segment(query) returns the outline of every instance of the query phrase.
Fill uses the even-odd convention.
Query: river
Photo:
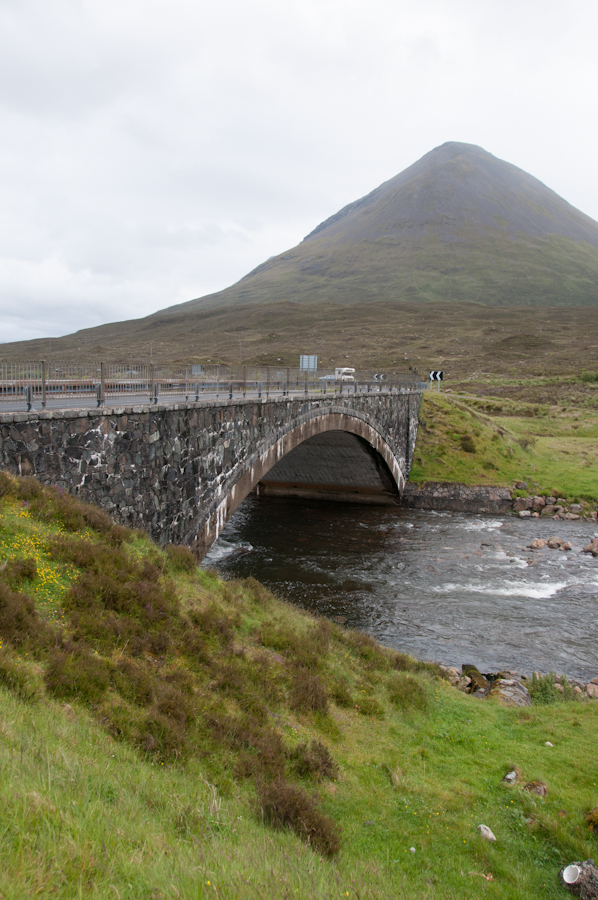
[[[598,531],[596,523],[438,512],[307,501],[250,497],[241,505],[204,561],[225,577],[255,577],[281,597],[328,617],[345,617],[347,626],[366,630],[387,646],[448,665],[474,664],[483,672],[510,670],[523,673],[556,671],[584,681],[598,675],[598,560],[580,551]],[[558,536],[573,544],[571,553],[554,550],[530,551],[526,547],[534,538]]]

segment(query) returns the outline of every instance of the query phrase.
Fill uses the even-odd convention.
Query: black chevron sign
[[[443,379],[443,371],[442,371],[432,370],[434,371],[430,371],[429,376],[430,381],[442,381]]]

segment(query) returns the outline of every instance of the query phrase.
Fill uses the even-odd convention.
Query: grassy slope
[[[425,393],[420,415],[420,424],[411,481],[455,481],[471,484],[498,484],[511,485],[516,479],[528,482],[530,490],[549,493],[570,500],[598,501],[598,453],[595,446],[598,433],[598,415],[592,409],[544,404],[488,397],[484,399],[468,395],[439,394],[431,390]],[[471,436],[475,453],[462,448],[465,434]]]
[[[104,515],[30,483],[4,482],[0,527],[2,650],[0,660],[0,896],[7,900],[25,897],[220,898],[360,897],[505,898],[560,896],[555,876],[561,862],[596,855],[596,839],[584,823],[584,813],[598,802],[593,760],[598,728],[598,703],[572,702],[515,711],[462,695],[434,675],[434,667],[418,666],[360,636],[315,619],[275,599],[255,582],[225,583],[189,565],[185,553],[160,551],[144,537],[113,529]],[[282,741],[285,783],[320,798],[314,809],[341,825],[341,851],[329,861],[290,831],[267,828],[256,805],[256,786],[273,778],[263,760],[275,744],[274,734]],[[90,621],[81,618],[89,560],[104,552],[104,573],[121,557],[144,569],[145,582],[131,582],[128,609],[117,611],[106,590]],[[291,748],[316,739],[327,747],[339,769],[334,779],[299,773]],[[134,608],[140,583],[157,609],[159,598],[170,597],[172,643],[160,646],[160,628],[150,619],[135,633],[145,613]],[[544,801],[500,784],[506,769],[518,765],[523,779],[543,779],[550,789]],[[295,702],[296,673],[306,668],[327,694],[327,703]],[[7,602],[25,590],[41,615],[14,623]],[[267,741],[263,745],[231,742],[232,722],[251,721]],[[498,839],[495,845],[484,843],[474,830],[480,821],[491,826]],[[75,667],[66,681],[55,678],[60,653]],[[175,705],[164,702],[178,690],[179,709],[190,709],[183,727]],[[45,645],[44,623],[65,632]],[[115,615],[130,639],[109,632]],[[78,566],[63,559],[76,546]],[[223,677],[227,666],[237,666],[233,680]],[[81,660],[97,680],[82,677]],[[109,684],[97,679],[102,667],[109,673]],[[161,732],[147,727],[161,721]]]

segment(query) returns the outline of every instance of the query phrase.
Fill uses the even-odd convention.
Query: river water
[[[250,497],[241,505],[204,562],[225,577],[253,576],[283,598],[329,617],[345,616],[347,625],[367,631],[387,646],[448,665],[472,663],[485,673],[506,669],[523,673],[556,671],[583,680],[598,676],[598,560],[580,551],[598,531],[596,523],[463,514],[280,499]],[[573,552],[525,549],[534,538],[554,536],[571,541]]]

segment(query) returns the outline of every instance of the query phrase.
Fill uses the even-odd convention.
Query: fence
[[[26,408],[56,406],[62,401],[81,401],[83,405],[111,406],[109,401],[128,400],[139,403],[157,403],[160,398],[181,400],[222,399],[237,397],[268,397],[272,395],[322,394],[335,393],[410,390],[424,390],[428,383],[421,382],[416,372],[381,375],[367,372],[356,372],[353,380],[342,380],[335,378],[334,370],[305,371],[292,367],[204,365],[193,364],[185,366],[155,366],[146,362],[141,363],[17,361],[0,363],[0,403],[25,404]]]

